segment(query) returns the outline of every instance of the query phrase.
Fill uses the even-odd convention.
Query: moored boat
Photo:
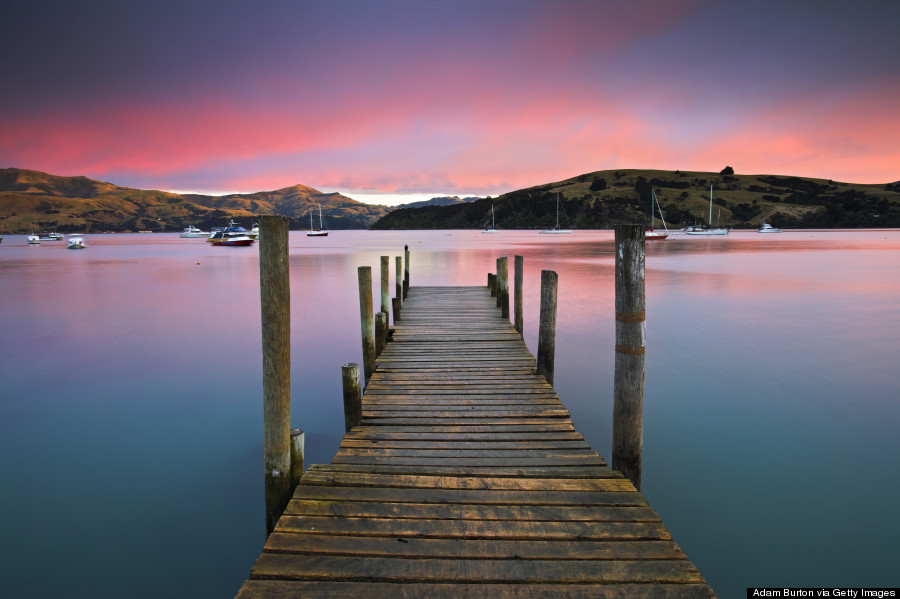
[[[246,229],[236,223],[232,220],[227,228],[214,230],[207,241],[216,246],[248,246],[253,244],[255,240]]]
[[[781,233],[783,229],[774,227],[768,223],[764,223],[758,228],[758,233]]]
[[[559,229],[559,191],[556,194],[556,226],[545,229],[538,232],[541,234],[571,234],[573,230],[569,229]]]
[[[727,235],[728,233],[728,229],[719,227],[713,228],[711,226],[707,228],[702,228],[696,225],[687,228],[684,232],[688,235],[712,236]],[[713,189],[713,186],[710,186],[710,211],[709,222],[711,225],[712,219]]]
[[[40,234],[39,239],[41,241],[59,241],[64,239],[63,235],[55,232],[44,232]]]
[[[87,247],[83,237],[80,235],[69,235],[67,242],[67,249],[84,249]]]
[[[657,199],[655,195],[655,191],[651,188],[651,204],[650,208],[651,218],[651,226],[645,229],[645,241],[659,240],[663,240],[667,238],[669,233]],[[654,201],[659,211],[665,232],[655,231],[655,218],[653,210]]]
[[[180,235],[181,238],[202,238],[211,236],[209,232],[205,232],[198,228],[192,225],[188,225]]]
[[[493,202],[491,205],[491,225],[482,230],[482,233],[497,233],[498,231],[495,226],[493,206]]]
[[[307,236],[328,236],[328,231],[324,230],[323,227],[321,204],[318,205],[319,210],[319,214],[320,226],[317,228],[313,228],[312,213],[310,210],[310,230],[307,234]]]

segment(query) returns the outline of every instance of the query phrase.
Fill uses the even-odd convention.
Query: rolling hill
[[[336,193],[328,194],[300,185],[267,192],[221,196],[212,196],[134,189],[81,177],[63,177],[26,169],[8,168],[0,170],[0,233],[13,234],[44,230],[56,230],[63,233],[76,232],[177,231],[190,224],[206,229],[226,225],[233,218],[248,227],[259,214],[282,214],[293,218],[292,228],[308,228],[308,214],[321,204],[327,227],[333,229],[365,228],[393,208],[361,203]]]
[[[489,222],[492,203],[498,228],[544,228],[554,224],[556,216],[555,194],[560,193],[561,225],[579,228],[608,228],[618,223],[649,223],[651,189],[655,191],[667,223],[671,226],[708,223],[710,184],[714,189],[712,224],[738,228],[755,228],[765,221],[779,227],[800,228],[857,228],[900,227],[900,183],[878,184],[856,184],[801,177],[768,175],[735,175],[729,167],[718,173],[650,170],[612,170],[592,172],[558,182],[541,185],[470,203],[394,210],[372,225],[373,229],[417,229],[482,228]]]

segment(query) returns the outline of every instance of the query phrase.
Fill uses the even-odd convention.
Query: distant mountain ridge
[[[33,230],[56,230],[63,233],[74,232],[177,231],[191,224],[206,229],[227,224],[233,218],[248,227],[260,214],[282,214],[292,219],[292,229],[307,228],[310,211],[317,213],[321,203],[326,227],[332,229],[366,228],[394,208],[362,203],[337,193],[324,193],[310,187],[297,185],[272,191],[221,196],[176,193],[128,188],[83,177],[64,177],[27,169],[8,168],[0,170],[0,233],[15,234],[27,233]]]

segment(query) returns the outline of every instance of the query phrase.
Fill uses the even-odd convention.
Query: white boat
[[[238,225],[232,220],[227,228],[214,230],[207,241],[211,243],[215,246],[249,246],[253,244],[255,239],[249,236],[249,232],[243,227]]]
[[[322,219],[321,204],[317,206],[319,207],[320,224],[319,228],[313,228],[312,213],[310,210],[310,230],[307,234],[307,236],[328,236],[328,231],[323,230],[322,225]]]
[[[783,229],[774,227],[767,223],[763,223],[758,230],[758,233],[781,233]]]
[[[718,227],[714,229],[710,227],[705,229],[698,226],[692,226],[685,229],[685,234],[690,235],[716,236],[728,234],[728,229]],[[712,184],[710,187],[710,215],[709,222],[712,223],[712,212],[713,190]]]
[[[249,234],[253,239],[257,239],[259,235],[259,227],[258,223],[253,223],[253,224],[249,233]]]
[[[192,225],[188,225],[180,235],[181,238],[202,238],[211,236],[209,232],[205,232],[196,227]]]
[[[39,241],[57,241],[63,239],[63,235],[55,232],[45,232],[40,234]]]
[[[655,191],[651,188],[651,226],[645,230],[645,241],[662,240],[666,239],[669,233],[660,207],[659,206],[658,200],[655,195]],[[659,211],[665,232],[655,231],[655,220],[653,210],[654,202]]]
[[[491,225],[483,229],[482,233],[496,233],[499,231],[495,227],[494,215],[493,206],[493,202],[491,205]]]
[[[559,191],[556,194],[556,226],[551,228],[545,229],[538,232],[541,234],[571,234],[573,230],[569,229],[559,229]]]
[[[68,237],[67,244],[67,249],[84,249],[87,247],[83,237],[80,235],[72,235]]]
[[[30,244],[40,244],[40,238],[38,235],[32,234],[27,236],[27,243]]]

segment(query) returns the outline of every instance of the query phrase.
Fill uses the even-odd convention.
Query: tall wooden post
[[[508,265],[508,257],[502,257],[497,259],[497,268],[499,283],[499,289],[498,293],[499,305],[501,309],[501,316],[506,319],[509,319],[510,312],[509,307],[509,288]]]
[[[393,311],[393,318],[395,324],[401,320],[401,301],[400,297],[395,297],[391,299]]]
[[[367,266],[358,267],[359,300],[360,306],[361,329],[364,377],[364,385],[368,383],[375,368],[375,332],[372,291],[371,267]]]
[[[389,256],[381,256],[380,263],[381,287],[381,311],[388,315],[390,314],[389,274]]]
[[[408,292],[410,283],[410,253],[407,245],[404,246],[405,260],[404,274],[403,293],[403,297],[404,301],[408,296]]]
[[[346,363],[342,365],[342,379],[343,397],[345,421],[345,432],[350,432],[351,429],[361,423],[361,398],[360,375],[359,364],[355,363]]]
[[[558,277],[555,271],[541,271],[541,293],[537,367],[537,373],[544,375],[548,383],[552,385],[554,376],[556,322],[557,306],[557,295]]]
[[[263,214],[259,219],[260,229],[259,260],[260,270],[263,370],[263,416],[266,523],[267,536],[272,531],[290,498],[291,490],[290,415],[290,293],[288,247],[288,217]]]
[[[497,297],[497,285],[496,283],[497,275],[493,273],[488,273],[488,286],[490,290],[490,297]]]
[[[642,466],[642,421],[645,362],[645,233],[642,225],[615,225],[615,305],[616,327],[612,467],[620,471],[640,490]]]
[[[395,295],[398,300],[402,303],[402,288],[403,258],[400,256],[395,256]]]
[[[514,258],[514,325],[519,334],[523,336],[523,317],[524,273],[523,256],[517,255]]]

